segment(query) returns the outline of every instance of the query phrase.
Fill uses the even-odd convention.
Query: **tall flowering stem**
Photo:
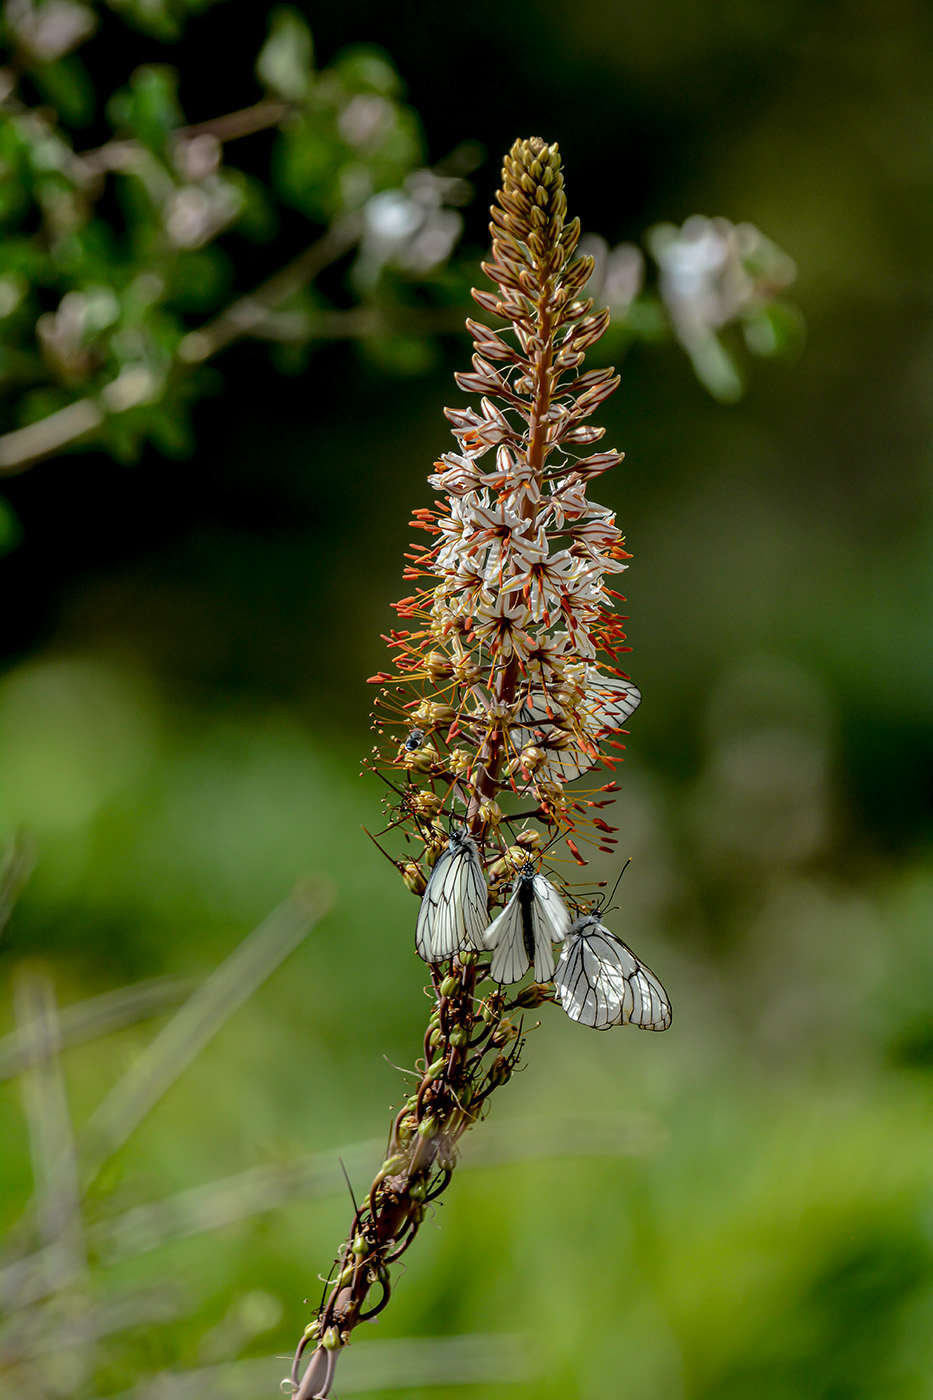
[[[387,780],[386,824],[378,839],[405,843],[390,856],[413,893],[425,895],[418,931],[434,907],[442,911],[452,951],[432,957],[430,937],[418,947],[430,963],[435,1000],[416,1073],[417,1086],[394,1119],[384,1163],[351,1224],[324,1301],[297,1350],[293,1375],[300,1400],[329,1393],[337,1356],[357,1324],[381,1311],[390,1296],[392,1266],[413,1241],[429,1203],[446,1188],[454,1168],[457,1143],[512,1072],[524,1045],[523,1012],[560,998],[549,986],[534,982],[516,994],[491,980],[480,930],[487,925],[486,888],[492,905],[505,904],[519,871],[532,883],[532,867],[552,845],[551,864],[585,863],[581,845],[612,851],[613,829],[597,813],[612,801],[615,781],[567,792],[566,784],[602,763],[612,768],[618,760],[604,751],[639,697],[619,667],[625,639],[606,576],[624,570],[627,556],[612,511],[587,499],[589,483],[622,459],[616,450],[587,453],[605,431],[585,421],[619,383],[612,369],[581,371],[585,352],[604,333],[610,317],[582,295],[594,267],[590,257],[575,257],[580,221],[568,221],[559,149],[535,137],[513,144],[492,212],[492,257],[484,267],[496,290],[473,291],[480,308],[506,326],[467,322],[476,345],[472,371],[456,376],[460,388],[479,397],[479,405],[446,410],[459,446],[439,459],[429,480],[440,504],[415,511],[412,523],[427,539],[412,549],[404,572],[415,591],[394,605],[403,625],[386,637],[395,666],[371,679],[379,688],[371,766]],[[470,867],[483,891],[479,922],[471,932],[460,869]],[[563,898],[574,903],[566,881],[555,874]],[[537,888],[543,897],[556,888],[544,880]]]

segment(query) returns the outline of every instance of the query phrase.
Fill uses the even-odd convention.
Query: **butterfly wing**
[[[448,896],[447,882],[450,869],[456,854],[454,848],[448,846],[438,857],[432,869],[420,904],[416,928],[416,950],[424,961],[431,963],[438,961],[437,945],[441,924],[446,925],[448,916],[445,911],[445,902]]]
[[[463,867],[462,884],[460,899],[462,912],[463,929],[466,941],[464,947],[482,951],[484,947],[483,935],[488,923],[488,889],[475,844],[470,840],[465,840],[464,844],[467,852]]]
[[[607,941],[595,932],[596,925],[591,925],[592,932],[579,931],[572,934],[562,949],[554,980],[561,1006],[571,1019],[598,1029],[605,1029],[621,1020],[625,983],[614,961]]]
[[[552,945],[565,939],[570,927],[570,916],[556,888],[543,876],[536,874],[532,882],[531,914],[535,953],[535,981],[546,982],[553,978],[555,969]]]
[[[615,1024],[633,1024],[643,1029],[666,1030],[672,1021],[670,1003],[660,982],[626,945],[591,916],[574,925],[562,951],[555,975],[555,983],[562,1007],[571,1018],[597,1029],[605,1029]]]
[[[487,889],[475,845],[469,838],[455,837],[437,859],[430,876],[421,902],[416,928],[416,950],[426,962],[435,963],[450,957],[458,951],[482,947],[482,935],[487,919]]]
[[[587,685],[584,708],[590,715],[597,728],[603,733],[618,729],[640,704],[641,693],[629,680],[609,675],[601,675]]]
[[[661,1031],[665,1030],[671,1025],[672,1015],[670,1003],[664,988],[657,977],[620,940],[616,940],[623,951],[635,963],[635,971],[626,977],[632,992],[633,1004],[626,1021],[640,1028]]]
[[[524,943],[520,894],[520,882],[516,882],[516,886],[506,906],[485,931],[483,938],[486,948],[494,950],[490,971],[491,978],[500,983],[513,983],[519,981],[530,965]]]
[[[600,739],[620,728],[641,702],[641,693],[631,682],[622,678],[591,671],[578,712],[584,738],[596,749]],[[565,716],[560,708],[541,691],[531,691],[517,714],[519,726],[511,730],[511,740],[517,749],[542,740],[546,743],[555,726],[560,725]],[[546,780],[566,784],[589,770],[599,760],[576,742],[564,748],[552,750],[539,772]]]

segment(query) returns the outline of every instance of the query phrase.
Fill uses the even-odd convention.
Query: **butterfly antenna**
[[[609,897],[609,903],[611,906],[611,902],[615,895],[622,878],[631,862],[631,857],[629,857],[624,864],[614,885],[611,893]]]
[[[350,1178],[344,1162],[342,1158],[338,1158],[339,1164],[347,1186],[354,1209],[355,1217],[359,1217],[359,1208],[355,1196]]]
[[[365,826],[360,826],[364,832],[373,842],[373,843],[389,862],[398,870],[402,868],[400,864],[384,850],[377,839]]]

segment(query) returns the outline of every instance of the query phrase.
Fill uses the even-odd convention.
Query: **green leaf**
[[[164,41],[173,41],[180,37],[190,14],[198,14],[211,7],[217,0],[105,0],[109,7],[133,27]]]
[[[734,356],[717,336],[710,334],[692,343],[684,345],[699,380],[713,397],[722,403],[734,403],[740,399],[744,391],[745,385],[741,370]]]
[[[339,182],[341,163],[344,151],[337,138],[331,114],[321,114],[312,125],[308,120],[289,127],[283,134],[273,153],[272,168],[274,183],[282,200],[319,221],[326,221],[335,216],[343,207]]]
[[[107,105],[107,117],[118,134],[133,136],[154,153],[164,156],[170,132],[184,123],[184,114],[177,98],[178,74],[175,69],[166,65],[151,65],[137,68],[131,76],[129,86],[115,93]]]
[[[390,335],[368,337],[360,343],[362,352],[379,370],[401,377],[405,377],[423,374],[436,365],[439,357],[438,346],[432,338],[407,335]]]
[[[259,179],[229,167],[224,171],[228,181],[236,186],[242,200],[242,206],[235,223],[236,232],[255,242],[265,242],[275,237],[279,227],[277,211],[269,192]]]
[[[256,73],[259,81],[273,94],[290,102],[301,102],[309,96],[313,85],[313,38],[304,17],[296,10],[285,6],[273,9],[270,19],[269,35],[257,58]]]
[[[19,545],[22,537],[22,528],[19,520],[12,508],[4,498],[0,497],[0,556],[8,554]]]
[[[768,358],[793,356],[801,350],[805,336],[805,324],[799,309],[786,302],[776,300],[745,320],[743,330],[746,343],[750,352],[760,357]]]
[[[381,50],[369,45],[355,45],[343,49],[334,61],[333,68],[348,91],[363,94],[370,93],[392,98],[402,97],[406,94],[404,84],[388,56]]]
[[[31,77],[38,90],[66,125],[79,128],[87,126],[93,119],[95,111],[95,92],[93,83],[83,62],[75,55],[70,55],[53,63],[43,64],[32,71]]]

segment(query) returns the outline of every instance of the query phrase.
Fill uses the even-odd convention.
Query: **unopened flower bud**
[[[550,995],[545,987],[537,983],[533,983],[521,990],[515,999],[516,1005],[526,1009],[532,1009],[538,1007],[545,1001],[551,999]]]
[[[402,878],[409,891],[416,895],[422,895],[426,887],[426,879],[418,865],[413,862],[409,862],[402,868]]]
[[[428,772],[438,763],[438,754],[433,745],[426,743],[419,748],[412,750],[404,750],[401,755],[401,762],[410,772]]]
[[[441,995],[446,998],[452,997],[458,990],[460,986],[460,982],[458,977],[452,973],[445,976],[441,983],[440,990]]]
[[[499,1023],[492,1037],[492,1043],[499,1046],[504,1045],[518,1036],[519,1032],[518,1028],[507,1018],[503,1018]]]
[[[497,1087],[507,1083],[511,1076],[512,1070],[508,1062],[502,1055],[496,1057],[489,1069],[487,1077],[489,1082]]]
[[[448,841],[445,833],[441,832],[436,832],[435,837],[430,844],[425,847],[424,857],[430,866],[433,867],[439,857],[445,849],[447,849]]]
[[[522,750],[515,761],[518,767],[525,772],[534,773],[543,765],[547,757],[546,751],[538,745],[526,745]]]
[[[469,1033],[466,1027],[462,1026],[456,1026],[450,1033],[449,1038],[449,1042],[452,1046],[459,1047],[466,1045],[469,1040]]]
[[[473,686],[482,679],[482,673],[478,665],[466,654],[456,660],[454,667],[454,673],[459,684],[465,687]]]
[[[425,668],[432,680],[437,681],[449,678],[453,675],[454,669],[449,657],[445,653],[438,651],[433,651],[428,654],[424,661]]]
[[[448,754],[447,763],[449,771],[457,777],[465,777],[469,772],[472,760],[470,755],[465,749],[455,748]]]
[[[482,822],[487,825],[498,826],[501,822],[503,815],[502,809],[494,799],[485,799],[480,803],[479,814]]]
[[[434,1116],[429,1114],[419,1122],[418,1132],[421,1137],[427,1139],[431,1139],[436,1136],[438,1129],[438,1124],[437,1120]]]

